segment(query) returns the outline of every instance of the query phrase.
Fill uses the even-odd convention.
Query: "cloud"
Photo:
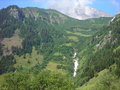
[[[34,0],[34,2],[38,3],[42,3],[49,8],[54,9],[58,11],[62,12],[62,13],[74,18],[81,19],[83,19],[82,15],[83,16],[84,14],[84,17],[89,14],[91,14],[91,9],[88,9],[90,8],[86,6],[92,5],[94,1],[97,1],[95,0]]]
[[[63,13],[67,13],[69,10],[69,13],[73,13],[73,12],[75,8],[79,8],[90,5],[96,0],[33,0],[34,2],[39,3],[45,3],[45,5],[49,8],[55,9]]]

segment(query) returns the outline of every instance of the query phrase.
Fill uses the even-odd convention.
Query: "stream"
[[[79,65],[78,62],[78,58],[76,57],[77,55],[76,51],[73,55],[74,68],[73,78],[74,77],[75,77],[77,73],[78,65]]]

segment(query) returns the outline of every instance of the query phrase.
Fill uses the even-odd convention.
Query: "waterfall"
[[[114,16],[110,22],[115,21],[113,20],[117,17]]]
[[[77,53],[75,52],[73,56],[74,66],[74,70],[73,77],[75,77],[77,73],[78,65],[79,65],[78,62],[78,58],[76,57]]]

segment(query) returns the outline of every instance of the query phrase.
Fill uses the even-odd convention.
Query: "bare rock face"
[[[62,11],[57,8],[57,6],[55,7],[56,6],[52,7],[51,8],[59,11],[65,14],[66,15],[71,16],[69,17],[75,18],[81,20],[92,18],[106,17],[112,17],[112,16],[104,12],[98,10],[94,8],[88,6],[75,8],[68,8]]]
[[[17,9],[15,8],[11,8],[9,12],[10,12],[10,15],[17,19],[19,18],[19,15],[17,14],[19,14]]]
[[[24,15],[21,9],[18,7],[14,5],[12,6],[7,7],[9,8],[9,12],[11,16],[12,16],[16,19],[21,19],[25,16]]]
[[[111,34],[112,32],[110,30],[108,34],[104,36],[103,40],[102,40],[94,47],[97,49],[102,49],[106,44],[111,42],[112,35]]]

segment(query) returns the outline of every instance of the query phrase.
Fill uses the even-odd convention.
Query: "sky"
[[[57,6],[59,9],[60,11],[60,9],[63,10],[68,10],[65,8],[69,8],[67,7],[72,8],[80,7],[89,6],[95,8],[101,11],[103,11],[112,15],[114,15],[119,12],[120,12],[120,0],[0,0],[0,9],[5,8],[10,5],[18,5],[18,6],[23,8],[26,7],[36,7],[48,9],[49,8]]]

